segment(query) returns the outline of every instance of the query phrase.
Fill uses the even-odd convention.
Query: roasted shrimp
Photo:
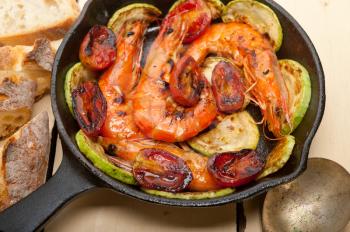
[[[101,136],[116,139],[126,139],[143,137],[133,120],[132,109],[130,98],[133,90],[138,83],[141,72],[140,62],[142,50],[144,34],[150,22],[155,21],[160,14],[157,9],[152,6],[145,4],[134,4],[125,9],[115,13],[119,18],[111,18],[119,23],[110,23],[112,30],[117,34],[117,52],[115,61],[111,67],[101,75],[98,83],[101,90],[107,101],[107,114],[106,119],[101,131]],[[132,19],[135,16],[132,11],[139,13],[137,20]],[[125,20],[124,24],[120,25],[121,20]]]
[[[208,127],[216,116],[217,110],[215,100],[209,84],[203,78],[191,77],[196,79],[199,87],[188,91],[195,91],[195,101],[189,101],[185,101],[187,107],[181,106],[172,96],[168,83],[170,74],[175,68],[177,76],[174,78],[180,78],[185,73],[177,70],[187,68],[185,67],[173,67],[177,64],[190,63],[188,62],[177,62],[182,51],[182,44],[189,34],[194,24],[198,23],[198,17],[204,17],[203,14],[195,14],[199,10],[212,19],[216,16],[215,10],[209,8],[204,0],[191,0],[182,2],[175,6],[169,14],[164,19],[159,33],[152,46],[148,55],[147,61],[143,70],[140,83],[137,87],[133,100],[134,120],[137,125],[145,135],[151,138],[168,142],[183,141],[196,135],[201,131]],[[199,72],[195,72],[190,75],[194,75]],[[193,106],[193,102],[197,103]]]
[[[164,151],[169,153],[181,159],[185,162],[192,174],[192,179],[187,188],[192,191],[206,191],[213,190],[221,188],[217,183],[214,178],[210,173],[207,167],[208,163],[208,157],[203,156],[196,153],[189,149],[185,150],[178,147],[173,144],[149,139],[137,139],[121,140],[117,141],[104,138],[100,138],[99,142],[105,149],[110,155],[114,156],[114,148],[117,156],[131,163],[134,163],[139,153],[146,149],[154,149]],[[157,172],[156,166],[153,171]],[[158,163],[159,167],[163,164]]]
[[[194,41],[183,56],[192,56],[197,63],[202,63],[208,54],[216,54],[231,59],[239,66],[243,67],[245,75],[244,79],[246,91],[253,97],[253,101],[259,106],[263,114],[263,118],[267,122],[269,130],[277,137],[282,137],[281,130],[283,124],[291,122],[288,107],[288,93],[278,63],[278,61],[273,48],[266,38],[250,26],[245,24],[232,22],[233,23],[225,23],[215,24],[209,27],[200,38]]]

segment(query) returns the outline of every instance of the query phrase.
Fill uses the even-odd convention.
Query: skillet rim
[[[265,192],[269,189],[284,183],[290,182],[302,173],[306,169],[309,150],[311,143],[320,124],[324,113],[325,105],[325,78],[324,73],[320,59],[314,46],[307,34],[294,18],[278,4],[271,0],[265,0],[266,3],[274,7],[277,11],[288,19],[295,28],[305,42],[307,47],[310,51],[313,60],[316,66],[315,68],[319,85],[319,97],[316,116],[309,133],[306,138],[301,151],[300,162],[296,170],[288,175],[258,183],[251,187],[240,192],[235,192],[229,195],[222,197],[210,199],[196,200],[170,199],[156,196],[148,194],[139,189],[120,182],[112,178],[105,174],[97,168],[81,153],[64,128],[64,124],[62,118],[60,117],[56,94],[56,80],[58,73],[58,68],[63,52],[64,48],[69,41],[71,36],[80,25],[85,18],[92,2],[97,0],[88,0],[86,3],[74,25],[70,28],[57,51],[53,67],[51,86],[51,94],[52,108],[56,121],[58,131],[62,140],[70,151],[89,172],[96,176],[106,185],[120,193],[130,196],[137,199],[153,203],[173,206],[190,207],[199,207],[216,206],[235,202],[239,202]]]

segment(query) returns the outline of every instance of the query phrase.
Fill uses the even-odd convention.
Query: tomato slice
[[[187,57],[182,57],[179,61],[175,66],[170,75],[170,80],[169,85],[172,96],[175,102],[181,105],[186,107],[190,107],[195,105],[199,102],[201,92],[205,84],[205,79],[202,74],[198,65],[194,59],[190,56],[185,56]]]
[[[135,160],[133,167],[133,171],[134,177],[141,186],[148,189],[153,189],[166,191],[171,192],[179,192],[185,189],[190,183],[192,179],[192,174],[190,170],[184,161],[184,160],[164,150],[152,148],[148,148],[140,151]]]
[[[96,83],[91,81],[81,83],[77,88],[73,90],[72,95],[72,102],[74,114],[79,125],[86,135],[93,137],[98,135],[105,120],[106,116],[107,104],[105,99],[101,91]]]
[[[222,61],[215,66],[212,75],[212,89],[216,100],[217,106],[220,111],[224,113],[230,114],[239,110],[243,107],[245,98],[244,91],[243,78],[241,70],[228,62]]]
[[[265,164],[264,160],[262,159],[256,151],[250,150],[244,150],[234,153],[224,153],[215,155],[210,158],[208,162],[208,167],[209,171],[213,176],[219,185],[223,187],[237,187],[248,183],[254,180],[264,168]]]
[[[102,70],[108,67],[112,64],[116,57],[116,38],[115,34],[111,30],[104,26],[98,25],[94,25],[89,31],[83,40],[80,47],[79,56],[82,63],[87,67],[92,70]]]
[[[166,18],[177,17],[183,15],[184,20],[190,22],[188,26],[187,33],[182,43],[191,43],[201,35],[203,34],[206,28],[210,25],[212,18],[211,13],[209,9],[206,5],[204,1],[200,0],[189,0],[183,2],[178,5],[170,12]]]
[[[201,13],[199,12],[195,12],[192,17],[195,18],[195,19],[190,26],[189,25],[188,31],[183,41],[183,43],[190,43],[192,42],[203,34],[206,28],[209,26],[212,19],[211,18],[210,13],[206,12]]]

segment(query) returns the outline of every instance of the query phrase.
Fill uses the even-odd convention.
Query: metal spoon
[[[263,230],[269,232],[298,231],[309,232],[322,232],[339,231],[345,227],[350,219],[350,174],[342,167],[333,161],[321,158],[312,158],[308,160],[308,168],[302,175],[295,180],[287,184],[275,188],[267,193],[264,203],[262,216]]]

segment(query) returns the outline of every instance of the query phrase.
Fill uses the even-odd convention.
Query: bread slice
[[[36,85],[35,81],[21,77],[17,75],[1,76],[0,79],[0,139],[9,136],[24,124],[30,120],[32,110],[32,106],[34,102]]]
[[[7,188],[7,185],[5,175],[5,160],[2,154],[3,154],[3,149],[8,146],[8,141],[4,141],[0,142],[0,212],[10,206],[10,200]]]
[[[48,165],[50,141],[49,128],[49,121],[47,112],[42,112],[5,141],[0,149],[0,211],[14,204],[34,191],[44,183],[46,179]]]
[[[0,9],[0,21],[1,25],[0,30],[0,44],[7,45],[32,45],[36,38],[45,37],[51,40],[63,38],[68,29],[73,23],[79,14],[79,6],[75,0],[1,0]]]
[[[0,47],[0,78],[2,77],[14,75],[22,76],[36,81],[37,85],[35,96],[37,101],[42,96],[49,91],[50,87],[51,73],[52,65],[54,60],[54,56],[59,45],[60,41],[51,42],[46,39],[39,39],[34,42],[34,46],[8,46]]]

